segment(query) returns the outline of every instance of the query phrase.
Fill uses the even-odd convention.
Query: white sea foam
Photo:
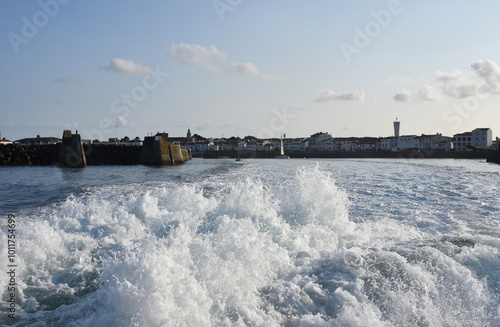
[[[422,180],[429,168],[418,163],[410,167],[381,161],[376,169],[354,163],[358,169],[352,171],[352,163],[342,166],[326,161],[301,167],[280,163],[280,169],[257,161],[246,166],[221,170],[195,182],[169,181],[100,186],[69,196],[64,202],[38,209],[38,216],[18,220],[18,326],[314,326],[495,326],[499,320],[498,312],[500,239],[498,232],[490,234],[480,231],[495,222],[482,215],[486,212],[498,219],[499,205],[474,191],[474,187],[457,183],[447,166],[434,167],[433,184]],[[470,196],[472,211],[452,209],[465,196]],[[485,221],[476,229],[465,215],[472,212]],[[3,234],[0,240],[2,266],[6,266],[6,238]],[[437,191],[437,183],[449,183],[446,196]],[[4,274],[0,279],[0,287],[4,291],[8,282]],[[389,177],[394,172],[402,174],[391,181]],[[485,201],[489,207],[482,211]]]

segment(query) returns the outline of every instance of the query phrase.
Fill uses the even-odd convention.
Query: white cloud
[[[436,81],[439,87],[443,94],[456,98],[465,98],[477,94],[479,90],[480,82],[474,76],[470,75],[464,75],[462,71],[456,70],[450,73],[437,70],[436,73]]]
[[[217,62],[224,62],[226,59],[226,54],[213,45],[209,47],[193,44],[179,43],[181,44],[172,44],[170,47],[169,54],[174,58],[179,59],[185,63],[194,65],[210,72],[217,73],[223,70],[227,72],[246,75],[255,76],[268,81],[283,81],[284,79],[276,77],[265,75],[260,72],[256,65],[250,62],[236,62],[230,63],[228,67],[224,69],[217,65]]]
[[[488,92],[497,94],[500,93],[500,67],[491,60],[481,60],[475,62],[471,64],[471,68],[476,75],[483,80],[483,84],[480,91],[483,92]]]
[[[145,76],[151,74],[150,69],[134,62],[134,61],[127,60],[116,58],[102,68],[112,72],[116,72],[124,74],[136,75]]]
[[[393,97],[393,101],[394,100],[398,102],[411,102],[413,99],[413,93],[410,91],[406,89],[403,89]]]
[[[393,99],[399,102],[412,102],[435,101],[440,100],[442,95],[460,99],[478,95],[482,93],[496,94],[500,94],[500,68],[497,64],[490,60],[481,60],[473,62],[470,66],[472,73],[466,74],[457,69],[450,72],[444,72],[436,69],[436,86],[424,85],[414,93],[405,89],[395,95]]]
[[[325,90],[327,91],[322,91],[318,97],[313,101],[318,102],[322,102],[337,101],[341,100],[346,101],[364,101],[365,96],[365,92],[363,91],[354,91],[346,93],[341,94],[335,93],[336,92],[329,90]]]
[[[260,73],[258,69],[255,64],[247,62],[245,63],[231,63],[228,69],[231,72],[245,74],[256,76],[260,75]]]
[[[229,67],[226,70],[229,72],[240,74],[248,75],[258,77],[270,82],[286,81],[286,79],[267,75],[261,73],[255,64],[248,62],[244,62],[246,63],[231,63]]]
[[[179,59],[188,64],[193,64],[206,69],[213,71],[218,71],[218,68],[212,64],[215,61],[221,60],[225,60],[226,54],[220,51],[213,45],[208,48],[197,44],[191,44],[181,43],[179,44],[172,44],[169,51],[170,55],[175,58]]]
[[[477,95],[480,93],[487,93],[500,94],[500,68],[497,64],[490,60],[480,60],[474,62],[470,65],[472,73],[467,75],[458,69],[450,73],[440,71],[436,71],[436,80],[443,93],[454,98],[464,98]]]
[[[417,90],[416,94],[417,100],[421,102],[426,101],[436,101],[441,99],[441,95],[440,91],[436,88],[432,86],[426,85],[425,85],[421,87],[421,88]]]
[[[402,90],[393,97],[393,100],[400,102],[419,102],[432,101],[436,101],[441,99],[441,95],[440,90],[436,88],[428,85],[424,85],[415,92],[410,91],[406,89]]]

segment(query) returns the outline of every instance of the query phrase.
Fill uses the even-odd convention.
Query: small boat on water
[[[280,154],[279,156],[276,156],[276,159],[288,159],[290,158],[287,154],[286,156],[284,152],[283,139],[283,135],[281,135],[281,139]]]

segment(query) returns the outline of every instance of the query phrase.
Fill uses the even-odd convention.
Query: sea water
[[[54,167],[0,167],[0,217],[3,221],[0,239],[0,260],[1,324],[20,326],[500,326],[500,166],[476,160],[309,160],[211,160],[195,159],[181,166],[156,168],[140,166],[96,166],[73,170]],[[8,237],[15,233],[15,316],[9,317],[10,300],[8,266]],[[7,223],[9,215],[15,217],[15,230],[10,232]]]

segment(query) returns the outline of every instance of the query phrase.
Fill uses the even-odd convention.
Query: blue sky
[[[392,136],[392,122],[396,117],[401,120],[401,134],[430,134],[438,132],[449,135],[482,127],[491,127],[494,136],[500,136],[500,45],[498,41],[500,2],[496,1],[352,1],[259,1],[255,0],[93,1],[59,0],[17,1],[7,0],[0,3],[0,129],[3,136],[11,140],[36,136],[61,136],[64,129],[78,129],[84,138],[136,137],[163,130],[174,136],[185,135],[187,129],[206,137],[241,136],[277,137],[284,132],[290,137],[308,136],[320,130],[336,136]]]

